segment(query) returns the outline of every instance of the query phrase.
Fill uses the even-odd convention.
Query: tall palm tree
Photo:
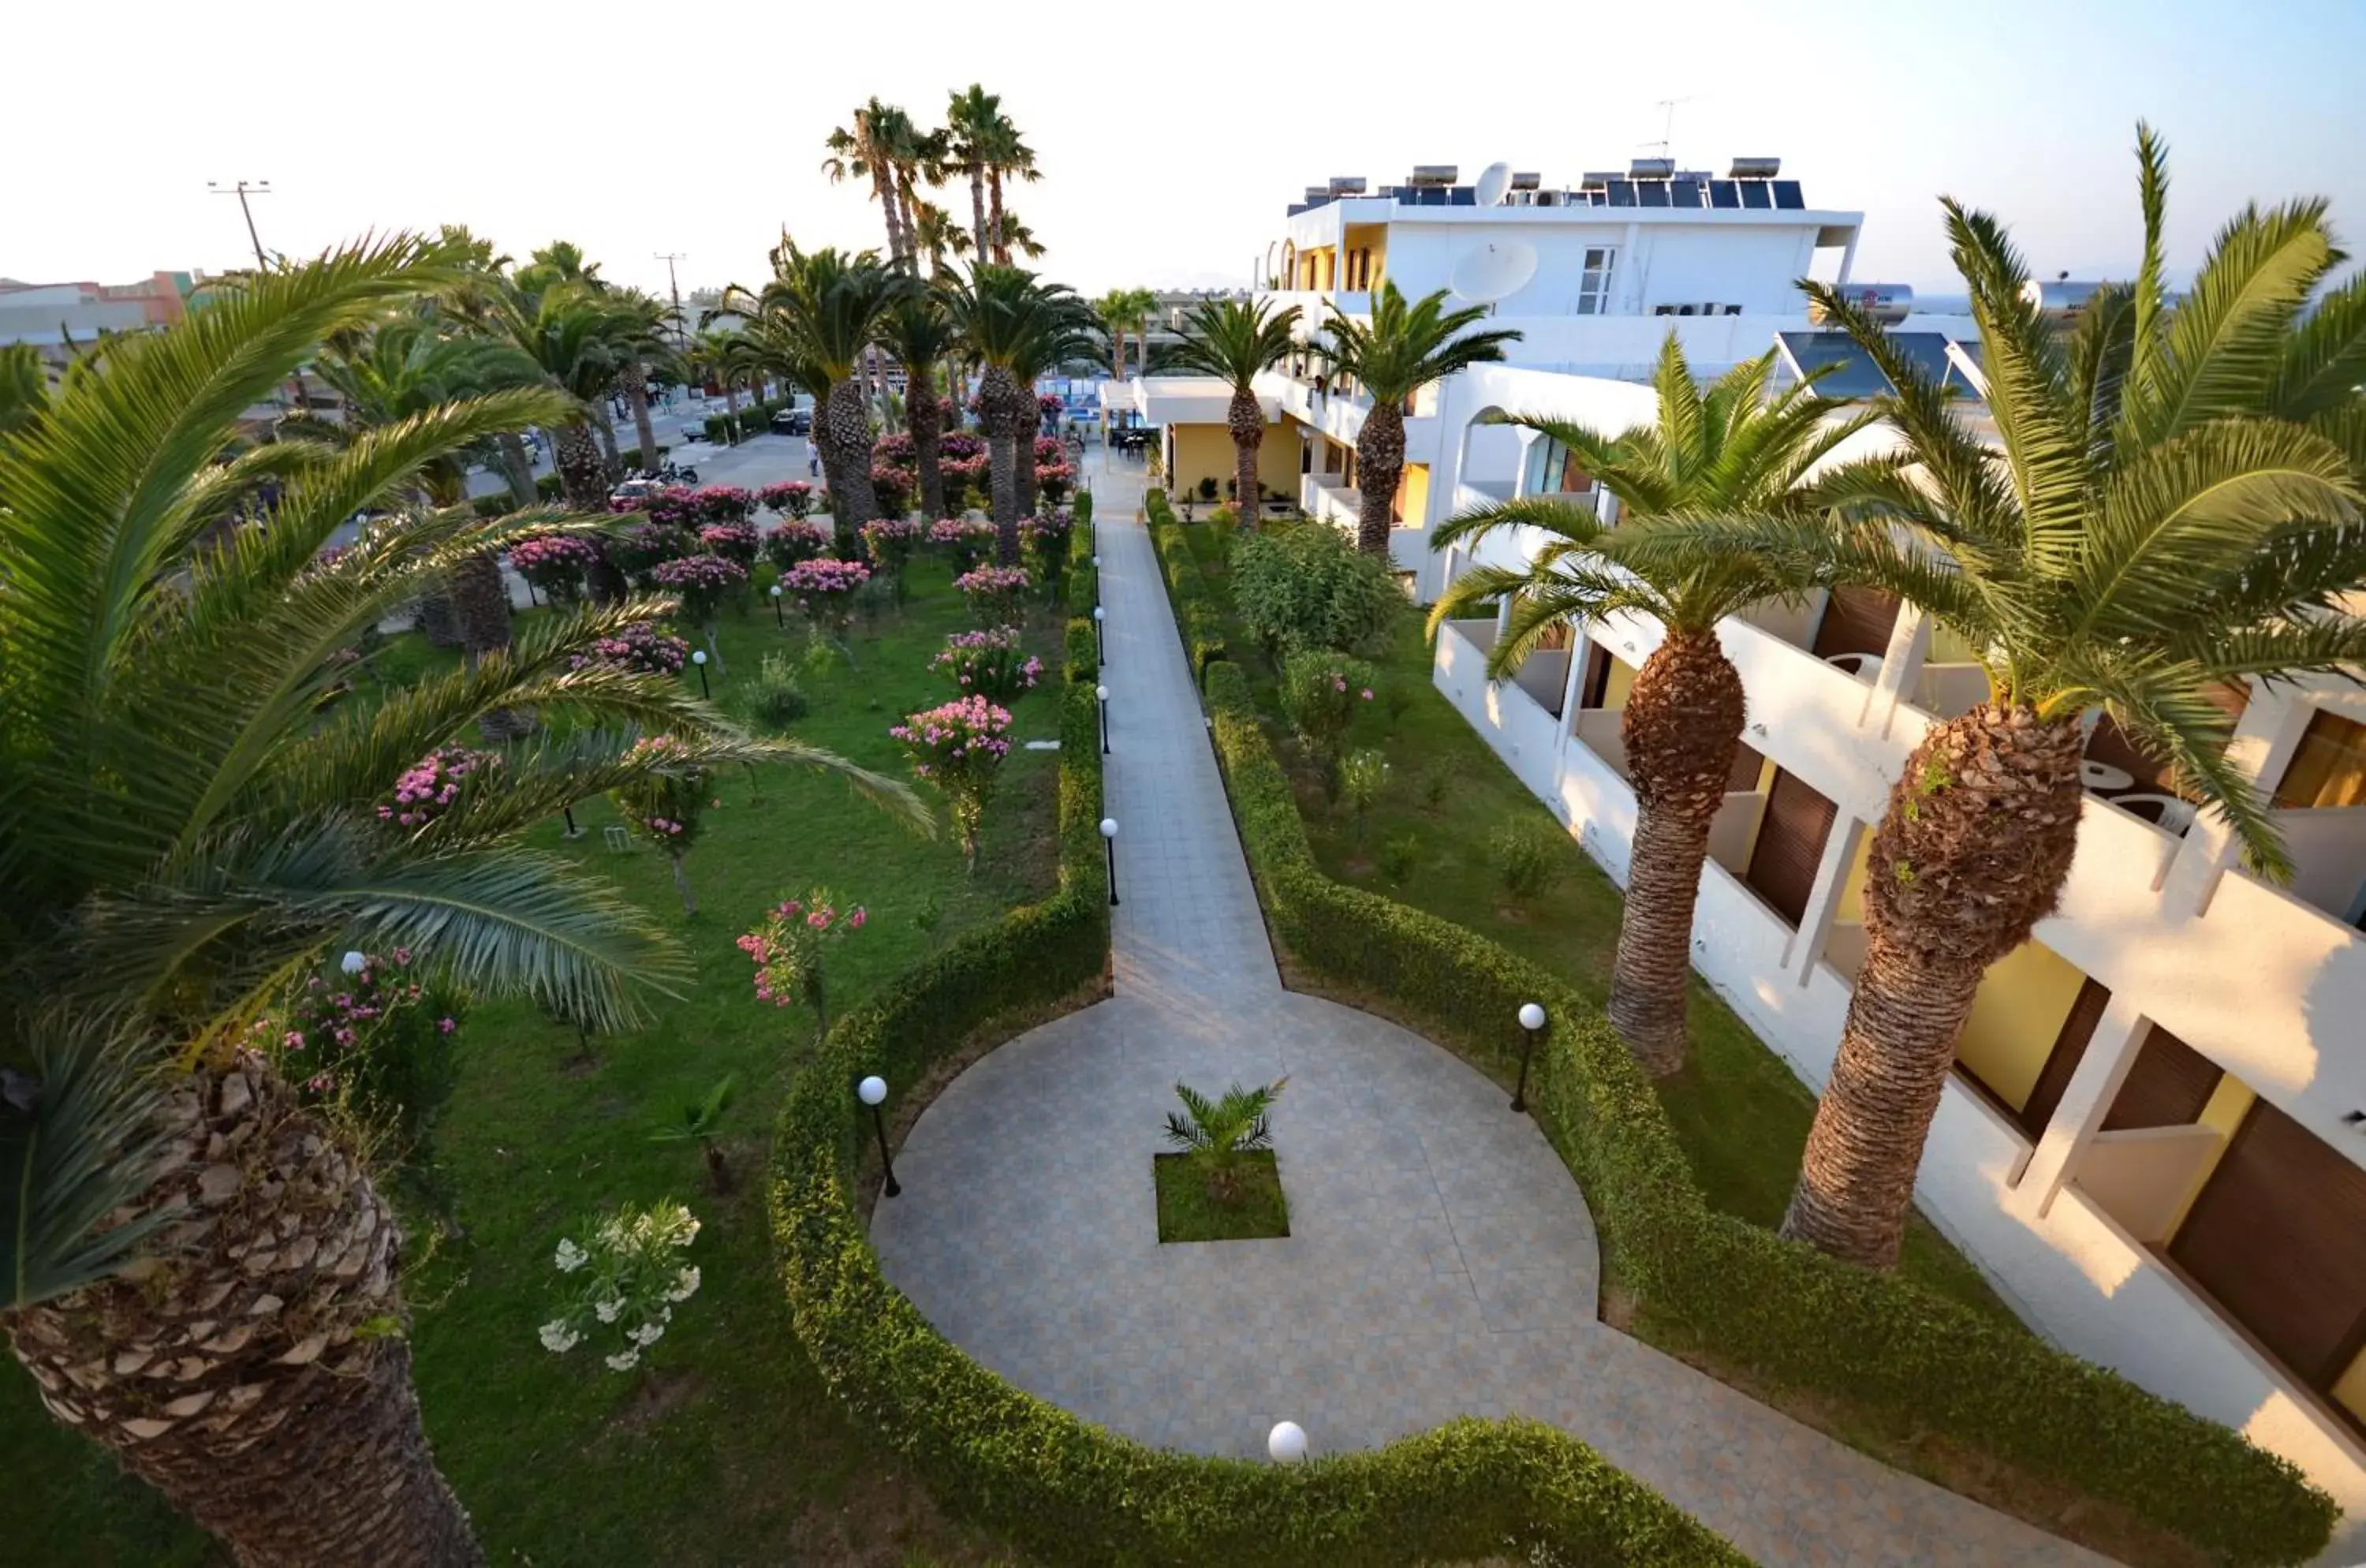
[[[736,426],[738,409],[738,389],[756,370],[755,344],[744,329],[703,326],[699,335],[691,341],[688,364],[699,374],[712,378],[722,389],[728,414]]]
[[[1805,505],[1797,487],[1809,469],[1872,420],[1870,412],[1836,420],[1814,389],[1829,366],[1768,400],[1774,354],[1734,367],[1703,395],[1673,332],[1657,362],[1658,424],[1613,435],[1562,421],[1522,415],[1507,421],[1549,436],[1620,502],[1617,527],[1606,527],[1590,506],[1560,496],[1527,496],[1467,512],[1447,523],[1432,543],[1438,549],[1521,526],[1540,531],[1545,543],[1525,568],[1484,567],[1464,573],[1431,610],[1429,629],[1508,595],[1514,604],[1509,625],[1487,657],[1490,680],[1515,674],[1549,628],[1572,618],[1594,622],[1624,611],[1658,620],[1665,636],[1639,671],[1620,726],[1639,813],[1608,1011],[1611,1021],[1650,1073],[1662,1077],[1684,1067],[1693,916],[1712,822],[1724,801],[1746,720],[1743,683],[1718,640],[1718,623],[1760,601],[1799,593],[1806,579],[1786,555],[1748,549],[1651,548],[1656,534],[1670,518],[1778,516]]]
[[[0,1057],[38,1081],[38,1098],[0,1100],[0,1325],[55,1416],[97,1441],[251,1565],[448,1568],[483,1562],[463,1510],[433,1464],[411,1380],[398,1222],[341,1128],[309,1109],[254,1027],[327,953],[405,948],[460,986],[531,996],[571,1017],[630,1022],[639,986],[678,984],[691,969],[660,928],[606,887],[514,840],[569,802],[644,776],[629,732],[670,733],[699,767],[783,757],[833,766],[907,813],[903,791],[826,756],[740,738],[673,680],[572,660],[656,604],[557,613],[505,656],[427,679],[389,701],[321,710],[340,675],[332,657],[434,576],[513,530],[455,509],[415,516],[323,563],[319,548],[352,512],[408,492],[421,470],[498,430],[562,416],[563,396],[542,386],[447,403],[333,449],[299,441],[233,451],[237,421],[316,344],[436,283],[415,242],[400,238],[246,280],[163,332],[116,344],[101,367],[70,379],[41,423],[0,443],[1,626],[13,677],[0,688],[0,845],[10,897],[0,904]],[[569,709],[570,737],[508,753],[496,787],[467,793],[426,829],[389,832],[374,809],[414,761],[498,705]],[[263,476],[282,482],[269,530],[216,526]]]
[[[883,102],[874,96],[854,110],[851,126],[833,129],[826,139],[827,157],[820,167],[832,182],[868,178],[873,197],[880,205],[887,238],[887,255],[891,261],[900,261],[910,255],[910,245],[902,219],[902,206],[897,183],[898,151],[909,142],[912,128],[907,113]]]
[[[29,344],[0,344],[0,437],[34,422],[45,408],[48,399],[46,372],[37,349]]]
[[[2232,723],[2211,698],[2225,682],[2366,665],[2366,623],[2345,612],[2341,596],[2366,580],[2366,530],[2358,525],[2366,414],[2355,388],[2366,375],[2366,284],[2352,280],[2309,311],[2310,296],[2340,261],[2319,200],[2242,212],[2223,230],[2181,304],[2165,299],[2161,236],[2167,179],[2161,144],[2138,128],[2144,263],[2126,298],[2086,313],[2066,344],[2022,296],[2027,269],[1998,220],[1945,201],[1955,263],[1969,287],[2000,451],[1988,447],[1947,408],[1939,387],[1835,289],[1807,288],[1897,389],[1875,406],[1903,435],[1905,451],[1842,468],[1817,487],[1840,511],[1831,521],[1702,528],[1698,544],[1788,549],[1828,580],[1883,588],[1916,604],[1972,649],[1989,676],[1989,702],[1934,727],[1910,756],[1870,843],[1864,919],[1868,942],[1833,1069],[1812,1125],[1783,1234],[1875,1268],[1896,1262],[1923,1145],[1982,976],[2054,908],[2073,860],[2081,809],[2082,715],[2101,708],[2136,745],[2165,761],[2270,875],[2291,867],[2263,798],[2225,751]]]
[[[1031,271],[984,264],[946,291],[947,308],[964,342],[983,367],[978,394],[982,424],[987,437],[994,517],[998,532],[997,556],[1004,564],[1016,565],[1020,557],[1020,468],[1032,469],[1033,437],[1041,421],[1032,383],[1042,370],[1092,348],[1090,310],[1065,286],[1042,284]]]
[[[947,156],[949,166],[967,175],[973,204],[973,253],[978,261],[992,260],[992,231],[989,226],[986,193],[990,157],[999,143],[999,128],[1004,122],[998,95],[987,94],[978,83],[951,95],[947,116]]]
[[[666,304],[639,289],[624,289],[604,297],[612,318],[612,344],[617,358],[617,380],[635,424],[643,468],[653,468],[657,466],[657,445],[648,398],[648,377],[652,367],[664,374],[679,374],[682,365],[673,341],[666,329],[670,317]]]
[[[921,197],[914,205],[914,240],[918,253],[928,256],[930,280],[941,281],[950,276],[949,259],[969,255],[973,250],[972,234],[961,227],[945,209]]]
[[[1149,288],[1125,288],[1110,291],[1093,302],[1093,307],[1110,341],[1112,379],[1121,381],[1126,378],[1125,340],[1130,332],[1140,336],[1137,362],[1146,370],[1148,364],[1147,323],[1158,310],[1158,295]]]
[[[1224,380],[1232,388],[1226,422],[1235,449],[1235,487],[1240,524],[1245,526],[1255,521],[1260,494],[1258,454],[1264,435],[1265,415],[1253,386],[1256,377],[1291,354],[1301,310],[1294,305],[1277,311],[1268,302],[1227,299],[1200,302],[1186,315],[1180,342],[1160,354],[1159,366],[1191,370]]]
[[[1008,258],[1015,254],[1030,260],[1038,259],[1046,254],[1046,248],[1013,209],[1000,209],[996,220],[1001,237],[997,254],[1003,258],[1001,265],[1010,265]]]
[[[873,442],[867,400],[856,372],[885,314],[917,286],[902,269],[881,265],[873,252],[851,256],[832,247],[806,254],[785,238],[775,252],[775,277],[756,295],[736,286],[726,293],[725,305],[749,319],[749,331],[776,369],[817,389],[814,440],[830,471],[830,512],[840,543],[850,546],[855,531],[877,513],[870,472]]]
[[[1373,296],[1369,321],[1349,318],[1330,306],[1319,353],[1336,372],[1358,380],[1372,400],[1357,443],[1358,480],[1361,497],[1357,546],[1365,553],[1386,557],[1394,503],[1404,461],[1403,407],[1419,389],[1470,366],[1503,360],[1503,347],[1523,337],[1516,329],[1476,329],[1488,313],[1484,306],[1446,310],[1447,291],[1440,289],[1410,306],[1391,279]]]
[[[944,407],[936,388],[936,366],[953,351],[960,338],[938,295],[916,290],[903,297],[881,320],[878,337],[898,358],[906,372],[905,413],[913,439],[923,516],[933,519],[946,515],[946,500],[941,457]]]
[[[511,257],[496,252],[493,243],[475,236],[464,226],[446,224],[438,231],[439,265],[450,271],[454,279],[422,308],[431,315],[448,316],[469,332],[500,342],[500,335],[494,318],[511,285]],[[532,462],[520,432],[499,432],[494,443],[514,502],[520,507],[532,506],[537,499]]]

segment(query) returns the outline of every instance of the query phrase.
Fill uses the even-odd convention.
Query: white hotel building
[[[2366,1536],[2366,689],[2329,681],[2236,692],[2234,752],[2274,799],[2300,874],[2281,887],[2246,871],[2224,828],[2173,795],[2158,764],[2098,726],[2078,852],[2058,911],[1984,983],[1920,1169],[1920,1203],[2039,1332],[2292,1458],[2348,1513],[2345,1561]],[[1469,370],[1414,400],[1391,553],[1425,602],[1469,562],[1428,537],[1454,512],[1491,498],[1552,491],[1609,502],[1549,440],[1480,418],[1495,412],[1557,415],[1611,431],[1655,420],[1649,365],[1672,329],[1704,378],[1776,345],[1789,372],[1848,350],[1808,320],[1792,281],[1811,273],[1849,284],[1863,214],[1815,208],[1765,160],[1738,160],[1725,179],[1647,163],[1560,191],[1525,175],[1492,207],[1444,168],[1370,195],[1355,180],[1308,190],[1268,260],[1279,301],[1359,314],[1384,276],[1413,299],[1444,287],[1497,295],[1495,324],[1521,329],[1506,364]],[[1985,697],[1981,672],[1910,606],[1846,592],[1727,623],[1720,633],[1749,694],[1747,746],[1714,832],[1695,924],[1695,967],[1811,1088],[1829,1074],[1864,945],[1859,900],[1868,838],[1907,755],[1931,726]],[[1502,684],[1482,672],[1495,622],[1454,622],[1438,637],[1434,682],[1615,880],[1625,880],[1636,811],[1619,743],[1619,709],[1659,628],[1630,618],[1578,627]],[[1265,378],[1264,485],[1349,526],[1358,507],[1352,451],[1369,400],[1296,365]],[[1220,385],[1162,378],[1113,389],[1113,400],[1165,429],[1166,469],[1179,488],[1233,472]],[[1907,349],[1965,388],[1967,417],[1981,418],[1977,340],[1966,319],[1912,314],[1906,291],[1873,288]],[[1827,384],[1843,394],[1880,389],[1878,373],[1855,361]],[[1513,263],[1470,261],[1487,247],[1534,254],[1532,273]],[[1498,536],[1482,557],[1515,560],[1534,542]]]

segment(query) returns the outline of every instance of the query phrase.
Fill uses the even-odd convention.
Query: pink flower
[[[439,1019],[437,1026],[440,1033],[448,1034],[454,1032],[457,1027],[456,1019],[448,1016]]]
[[[1362,689],[1361,695],[1362,700],[1369,702],[1374,700],[1374,693],[1369,687]]]
[[[857,907],[850,918],[850,924],[854,929],[861,929],[867,921],[867,910],[862,907]]]
[[[300,1050],[305,1048],[306,1041],[304,1034],[298,1031],[289,1031],[283,1035],[282,1043],[285,1048],[291,1050]]]

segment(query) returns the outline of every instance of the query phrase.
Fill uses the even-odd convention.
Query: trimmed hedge
[[[1195,678],[1203,678],[1210,665],[1229,656],[1223,612],[1208,592],[1201,574],[1162,491],[1148,491],[1144,508],[1150,521],[1150,530]]]
[[[1993,1323],[1904,1279],[1849,1266],[1708,1207],[1650,1082],[1602,1015],[1550,974],[1458,925],[1329,878],[1315,863],[1292,790],[1264,733],[1243,671],[1228,662],[1211,669],[1205,682],[1214,736],[1252,869],[1276,933],[1298,958],[1330,978],[1390,998],[1447,1042],[1492,1051],[1515,1049],[1516,1006],[1539,1000],[1553,1021],[1530,1076],[1530,1108],[1586,1194],[1606,1258],[1654,1321],[1688,1331],[1731,1360],[1788,1386],[1830,1393],[2107,1501],[2236,1565],[2304,1563],[2327,1546],[2338,1509],[2289,1461],[2109,1371]]]
[[[834,1398],[912,1464],[940,1500],[1051,1562],[1274,1568],[1527,1556],[1537,1547],[1571,1564],[1745,1567],[1743,1555],[1565,1433],[1534,1422],[1461,1420],[1389,1446],[1287,1467],[1189,1456],[1115,1436],[1012,1385],[949,1344],[883,1276],[856,1199],[866,1131],[852,1088],[868,1072],[907,1089],[975,1032],[998,1019],[1068,997],[1103,973],[1109,947],[1108,891],[1097,828],[1101,799],[1095,705],[1090,685],[1071,682],[1062,694],[1059,892],[916,965],[886,995],[842,1019],[791,1086],[778,1125],[766,1196],[794,1329]]]

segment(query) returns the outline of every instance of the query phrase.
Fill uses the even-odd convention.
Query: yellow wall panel
[[[2042,944],[2031,941],[1993,965],[1983,981],[1958,1043],[1957,1057],[2004,1101],[2017,1109],[2024,1105],[2085,981],[2082,972]]]

